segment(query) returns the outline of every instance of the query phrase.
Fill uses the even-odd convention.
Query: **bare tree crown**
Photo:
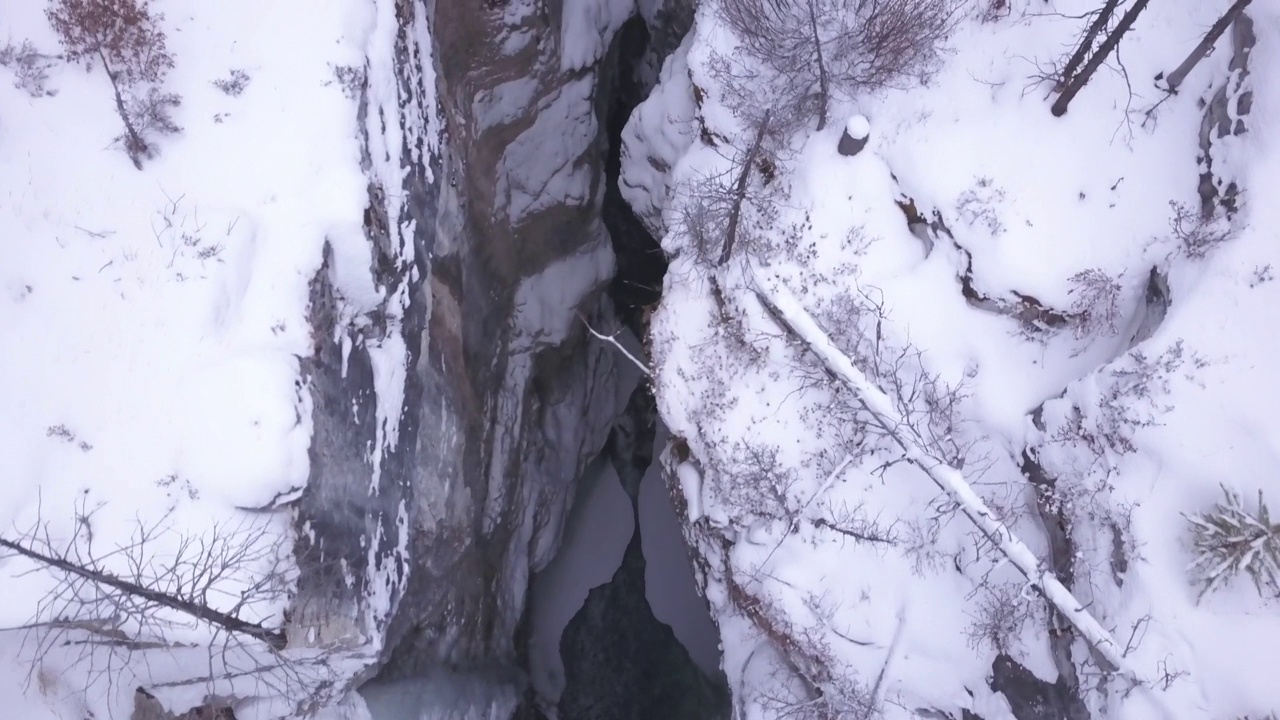
[[[64,47],[66,59],[73,62],[84,62],[91,65],[96,61],[102,61],[113,80],[127,86],[143,82],[159,82],[175,62],[167,48],[165,36],[159,25],[164,15],[151,13],[149,2],[136,0],[56,0],[46,11],[46,15]]]
[[[174,60],[167,47],[165,34],[160,25],[164,15],[151,12],[149,0],[52,0],[45,14],[63,46],[67,61],[84,63],[90,69],[100,61],[112,87],[116,109],[126,131],[119,137],[136,168],[142,170],[142,159],[152,157],[156,150],[146,137],[152,134],[173,134],[181,130],[169,112],[180,104],[181,96],[158,89],[168,71],[174,67]]]
[[[923,76],[934,67],[955,23],[958,5],[956,0],[721,0],[721,15],[740,41],[740,50],[777,74],[779,107],[791,106],[807,120],[817,114],[819,130],[825,126],[832,93],[880,88]],[[730,82],[739,73],[723,73]]]

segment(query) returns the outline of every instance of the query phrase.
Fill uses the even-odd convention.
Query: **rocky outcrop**
[[[1225,175],[1222,168],[1231,166],[1226,160],[1233,154],[1241,152],[1240,145],[1234,140],[1247,131],[1246,119],[1252,108],[1253,93],[1250,78],[1249,58],[1257,39],[1253,27],[1253,21],[1249,14],[1241,13],[1232,24],[1230,31],[1232,50],[1226,81],[1215,87],[1212,96],[1205,104],[1199,138],[1201,172],[1199,186],[1202,215],[1210,218],[1220,206],[1229,216],[1236,211],[1239,189],[1236,178]]]
[[[313,284],[314,354],[304,363],[313,410],[312,475],[298,506],[300,586],[292,617],[295,642],[375,640],[381,647],[382,677],[420,673],[433,666],[519,665],[517,635],[529,574],[552,555],[573,481],[600,447],[624,399],[616,388],[614,357],[604,345],[590,342],[577,313],[596,325],[610,322],[611,308],[602,294],[614,264],[600,217],[603,141],[597,121],[599,64],[567,71],[561,67],[559,34],[550,16],[528,3],[436,3],[396,1],[396,40],[387,64],[395,72],[396,97],[380,98],[371,82],[362,104],[371,181],[365,228],[384,305],[353,316],[338,281],[347,259],[331,258]],[[381,132],[391,125],[401,129],[399,147],[386,147]]]
[[[560,644],[568,681],[559,703],[559,717],[572,719],[649,720],[656,718],[675,720],[718,720],[729,717],[729,699],[725,688],[702,673],[669,627],[656,619],[644,595],[645,562],[642,553],[638,527],[624,556],[623,563],[611,581],[592,590],[582,610],[570,621]],[[634,683],[619,686],[618,678],[634,679]]]
[[[551,559],[574,484],[627,400],[612,349],[590,338],[581,319],[599,327],[616,324],[605,289],[614,273],[614,255],[601,216],[608,142],[601,119],[608,114],[615,49],[593,56],[576,47],[571,62],[561,35],[561,7],[517,0],[471,3],[394,0],[395,41],[383,58],[370,57],[361,113],[370,183],[364,229],[372,251],[370,265],[331,252],[312,284],[313,353],[303,362],[313,428],[311,478],[297,505],[299,586],[290,621],[291,643],[380,647],[368,671],[386,680],[432,670],[523,665],[520,629],[530,574]],[[691,2],[648,3],[658,44],[674,48],[692,16]],[[345,291],[342,279],[354,270],[371,273],[381,301],[363,306]],[[379,70],[394,76],[394,94],[377,77]],[[600,27],[604,48],[617,27]]]

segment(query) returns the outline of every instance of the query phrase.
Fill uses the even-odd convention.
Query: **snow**
[[[592,104],[594,79],[587,76],[566,83],[540,104],[533,124],[506,147],[500,160],[497,189],[500,205],[504,206],[513,225],[529,215],[559,204],[582,205],[590,198],[593,169],[581,160],[597,136],[597,124]]]
[[[695,105],[686,57],[693,37],[689,35],[663,64],[657,86],[633,112],[622,132],[622,169],[619,180],[619,188],[622,195],[649,230],[657,237],[663,234],[662,214],[671,191],[670,175],[678,161],[694,141],[695,131],[693,123]]]
[[[1047,558],[1048,543],[1018,463],[1026,446],[1078,501],[1070,509],[1077,552],[1075,591],[1121,648],[1127,668],[1151,683],[1130,694],[1085,692],[1094,715],[1117,718],[1262,716],[1280,706],[1280,693],[1268,679],[1280,638],[1273,600],[1258,597],[1247,578],[1197,604],[1184,515],[1211,508],[1226,481],[1248,498],[1277,491],[1273,470],[1280,459],[1279,387],[1271,361],[1280,345],[1274,272],[1280,213],[1266,198],[1279,193],[1280,17],[1273,5],[1250,6],[1259,40],[1250,60],[1253,102],[1246,133],[1214,146],[1214,170],[1237,181],[1243,192],[1231,239],[1200,260],[1181,253],[1170,230],[1170,201],[1198,207],[1200,100],[1228,81],[1229,37],[1146,122],[1145,112],[1164,97],[1147,80],[1179,63],[1224,8],[1191,0],[1150,6],[1121,46],[1129,81],[1114,64],[1094,77],[1061,119],[1049,114],[1050,87],[1031,76],[1073,45],[1087,1],[1057,2],[1051,15],[1037,3],[1014,3],[1013,16],[995,23],[962,22],[943,66],[929,84],[837,99],[831,116],[873,118],[877,129],[866,151],[846,159],[835,152],[843,127],[801,133],[779,163],[779,229],[798,228],[760,267],[759,280],[738,261],[715,272],[722,306],[679,232],[666,232],[662,242],[673,258],[662,305],[653,315],[652,363],[662,417],[696,460],[678,466],[698,551],[710,566],[706,590],[722,631],[726,670],[750,717],[770,717],[759,694],[788,669],[738,600],[730,581],[762,601],[775,621],[813,629],[837,676],[878,684],[886,717],[907,717],[911,708],[969,709],[990,720],[1009,717],[1007,704],[987,684],[995,648],[972,632],[997,589],[1024,598],[1025,580],[950,513],[923,472],[895,462],[902,454],[833,415],[833,389],[798,373],[800,358],[753,293],[781,284],[846,353],[859,337],[921,352],[921,367],[897,376],[909,382],[926,372],[965,389],[955,439],[970,447],[963,470],[979,500],[1026,543],[1024,559]],[[654,98],[683,97],[689,82],[701,90],[696,121],[729,140],[714,147],[692,137],[673,159],[663,142],[691,124],[677,103],[664,130],[660,100],[633,117],[623,189],[642,217],[662,211],[668,229],[678,202],[666,188],[719,171],[751,138],[724,106],[708,61],[734,41],[705,4],[683,52],[688,72],[665,74]],[[1091,453],[1080,439],[1054,440],[1079,405],[1086,429],[1106,421],[1105,396],[1136,362],[1128,340],[1147,313],[1146,285],[1153,268],[1167,275],[1173,301],[1162,324],[1136,350],[1153,359],[1181,346],[1184,361],[1125,407],[1152,421],[1132,431],[1133,452]],[[1032,328],[991,307],[1044,307],[1066,316],[1081,311],[1071,277],[1091,268],[1118,281],[1116,331]],[[1007,652],[1044,678],[1055,674],[1041,615],[1010,631]],[[752,483],[742,454],[751,446],[776,451],[779,497]],[[910,201],[926,219],[936,211],[950,230],[924,242],[909,230],[898,203]],[[885,532],[892,542],[860,542],[828,529],[842,517]],[[1115,532],[1129,564],[1118,581],[1111,568]],[[843,301],[864,305],[862,320],[837,311]],[[864,309],[877,303],[885,309],[881,326]],[[992,302],[967,302],[967,287]],[[1043,432],[1030,417],[1043,404]],[[850,453],[858,458],[829,481]],[[646,167],[651,156],[672,170]],[[1077,641],[1077,665],[1089,655]]]
[[[869,120],[864,115],[852,115],[845,125],[845,132],[852,138],[856,140],[863,139],[869,136],[871,129]]]
[[[325,243],[332,249],[334,278],[351,320],[385,301],[369,274],[370,254],[362,229],[367,179],[361,168],[355,103],[335,81],[332,66],[357,65],[391,52],[392,3],[227,0],[213,5],[187,0],[156,0],[177,65],[164,86],[184,97],[175,117],[183,132],[159,140],[159,155],[138,172],[113,140],[120,130],[103,72],[59,65],[50,72],[51,96],[32,98],[10,84],[7,69],[0,68],[0,255],[0,343],[7,348],[0,374],[3,491],[0,495],[0,524],[21,529],[43,520],[55,539],[71,537],[78,503],[93,511],[94,542],[104,549],[125,540],[138,523],[160,522],[190,536],[252,520],[241,509],[296,495],[309,477],[310,410],[297,359],[312,352],[307,315],[309,283],[319,268]],[[394,443],[403,379],[404,341],[393,336],[374,350],[382,442]],[[45,580],[12,557],[0,562],[8,598],[1,623],[12,626],[31,620]],[[58,47],[37,2],[6,7],[6,32],[51,53]],[[372,173],[389,187],[397,187],[401,132],[430,132],[425,118],[420,128],[382,124],[373,145],[396,149],[393,157],[374,159]],[[18,715],[35,718],[62,701],[18,688],[21,678],[7,671],[0,679],[10,698],[25,698]],[[133,685],[120,695],[89,695],[83,715],[126,716]],[[390,66],[375,59],[370,66],[371,103],[396,105]],[[210,84],[238,67],[251,77],[242,95],[231,97]],[[268,547],[292,533],[284,514],[261,516]],[[72,693],[86,668],[73,667],[60,680]],[[282,606],[259,608],[260,620],[279,624]],[[179,533],[173,531],[152,549],[162,559]],[[22,638],[10,632],[0,637],[4,653]]]
[[[615,33],[620,29],[624,22],[636,12],[636,0],[564,0],[561,6],[560,36],[562,71],[572,71],[587,68],[603,58]]]

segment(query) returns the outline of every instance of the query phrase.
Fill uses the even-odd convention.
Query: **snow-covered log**
[[[906,460],[921,469],[960,507],[962,511],[1027,579],[1076,629],[1113,670],[1128,674],[1122,653],[1111,634],[1013,531],[1001,521],[975,492],[961,471],[935,458],[903,429],[909,427],[891,400],[860,371],[846,354],[839,350],[829,336],[795,296],[779,285],[766,283],[757,278],[756,295],[823,364],[829,372],[850,388],[877,425],[899,445]]]

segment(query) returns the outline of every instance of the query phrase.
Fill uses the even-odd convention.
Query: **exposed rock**
[[[1231,27],[1232,56],[1228,68],[1230,72],[1226,81],[1215,90],[1211,99],[1206,105],[1200,130],[1200,155],[1201,173],[1199,187],[1202,215],[1210,218],[1219,206],[1230,215],[1236,211],[1236,197],[1239,190],[1236,179],[1223,174],[1221,158],[1223,153],[1231,152],[1233,144],[1230,140],[1245,133],[1247,129],[1245,119],[1252,109],[1252,91],[1249,76],[1249,58],[1257,39],[1253,29],[1253,22],[1248,13],[1241,13]]]
[[[380,636],[385,677],[416,674],[441,664],[459,668],[520,663],[515,639],[529,574],[553,552],[573,481],[600,447],[624,399],[615,385],[615,355],[584,332],[576,312],[595,324],[609,324],[611,309],[601,292],[614,266],[600,217],[604,141],[596,120],[598,67],[562,72],[555,26],[531,7],[399,0],[394,66],[399,83],[398,106],[378,106],[368,97],[361,115],[403,126],[402,187],[371,186],[366,231],[374,251],[373,272],[386,297],[401,299],[381,318],[375,312],[351,321],[328,273],[342,272],[329,264],[313,284],[312,320],[317,347],[305,367],[313,403],[312,477],[299,505],[301,579],[290,633],[296,643]],[[398,335],[404,340],[406,373],[400,410],[382,413],[398,424],[395,440],[379,447],[379,365],[370,358]],[[433,127],[422,119],[440,114],[439,137],[416,136],[409,130]],[[437,87],[422,87],[422,63],[433,56]]]
[[[638,527],[618,571],[610,582],[592,590],[585,605],[569,623],[561,642],[567,682],[559,704],[559,717],[563,720],[716,720],[729,717],[729,699],[725,690],[702,673],[669,627],[655,619],[644,593],[645,566]],[[619,686],[619,678],[634,678],[634,685]]]
[[[399,87],[392,101],[367,93],[361,103],[361,129],[398,123],[402,147],[378,154],[378,137],[364,137],[371,180],[365,226],[383,306],[353,316],[338,283],[351,259],[329,257],[312,284],[313,355],[303,361],[314,426],[310,483],[297,504],[299,584],[288,631],[293,644],[344,643],[351,648],[370,640],[383,649],[375,667],[381,680],[425,673],[432,668],[518,667],[523,664],[520,630],[529,575],[554,553],[573,486],[626,402],[613,349],[587,335],[578,315],[599,328],[617,325],[604,290],[614,271],[613,253],[601,217],[608,141],[601,121],[608,113],[613,84],[605,81],[617,54],[579,68],[562,61],[559,9],[518,2],[459,3],[398,0],[393,66]],[[646,52],[659,59],[676,47],[692,19],[692,2],[662,0],[644,4],[654,37]],[[386,394],[388,359],[403,361],[402,397]],[[402,177],[400,187],[382,187],[384,177]],[[381,161],[394,167],[379,175]]]
[[[157,698],[142,688],[137,688],[134,695],[134,707],[130,720],[236,720],[236,716],[231,706],[221,701],[211,701],[178,714],[169,712]]]
[[[992,690],[1003,694],[1016,720],[1089,720],[1090,716],[1087,708],[1075,693],[1066,688],[1061,680],[1056,683],[1046,682],[1002,652],[993,662],[990,686]]]
[[[1141,318],[1135,331],[1129,343],[1129,347],[1133,348],[1153,336],[1164,320],[1172,301],[1171,292],[1166,274],[1157,267],[1153,267],[1149,275],[1144,295],[1144,304],[1138,308]]]

